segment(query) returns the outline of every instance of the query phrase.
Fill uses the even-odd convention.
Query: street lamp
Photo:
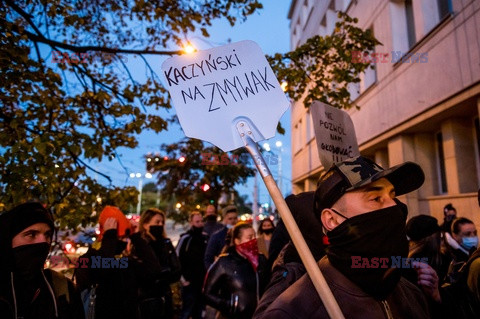
[[[138,178],[139,180],[138,191],[139,191],[137,207],[137,215],[140,215],[141,211],[142,190],[143,186],[143,181],[142,174],[140,173],[133,173],[133,172],[128,175],[132,178]],[[148,172],[144,175],[145,178],[150,179],[152,178],[152,174]]]

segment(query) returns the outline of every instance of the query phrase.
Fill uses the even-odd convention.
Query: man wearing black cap
[[[357,157],[333,165],[319,181],[314,200],[314,212],[321,221],[330,243],[326,250],[326,256],[321,259],[318,264],[343,313],[346,318],[429,318],[427,303],[424,295],[417,287],[401,277],[401,269],[393,267],[392,258],[406,258],[408,253],[408,244],[405,232],[405,225],[408,211],[406,206],[395,197],[416,190],[423,184],[424,176],[422,169],[416,164],[409,162],[385,170],[365,157]],[[326,310],[307,273],[278,297],[265,312],[263,318],[329,318]],[[438,294],[438,287],[435,287],[435,274],[431,268],[422,268],[419,277],[420,285],[427,285]]]
[[[59,318],[84,318],[83,306],[79,294],[75,291],[73,283],[60,274],[44,268],[44,264],[49,252],[54,228],[53,217],[40,203],[26,203],[18,206],[0,216],[0,318],[4,319],[16,318],[33,319],[44,318],[48,319]]]

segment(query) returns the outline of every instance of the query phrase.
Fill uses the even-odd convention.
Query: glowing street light
[[[181,203],[176,203],[176,208],[179,209],[183,206],[182,205]]]
[[[183,50],[186,54],[190,54],[195,52],[196,50],[196,48],[189,42],[188,42],[184,45]]]

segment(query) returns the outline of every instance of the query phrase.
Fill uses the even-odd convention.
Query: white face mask
[[[228,228],[226,229],[230,229],[233,228],[233,225],[229,224],[224,225]]]
[[[462,245],[469,250],[473,247],[478,247],[478,237],[476,236],[472,237],[463,237],[462,240]]]

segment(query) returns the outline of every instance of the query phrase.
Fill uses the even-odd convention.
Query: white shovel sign
[[[273,137],[276,131],[277,123],[290,104],[278,82],[260,47],[254,41],[242,41],[220,47],[174,57],[167,60],[161,65],[165,82],[173,101],[181,126],[187,136],[210,142],[225,151],[230,151],[245,145],[236,128],[236,123],[242,118],[248,123],[255,141],[259,141]]]
[[[310,107],[320,161],[327,171],[334,163],[338,163],[347,159],[359,156],[360,154],[353,123],[347,112],[318,101],[314,101]]]
[[[279,120],[288,107],[289,103],[263,53],[258,45],[251,41],[242,41],[224,46],[168,59],[162,65],[164,79],[173,101],[181,126],[187,136],[210,142],[226,152],[244,146],[251,155],[278,210],[313,283],[331,318],[344,318],[340,309],[308,247],[276,183],[257,146],[256,142],[273,137]]]

